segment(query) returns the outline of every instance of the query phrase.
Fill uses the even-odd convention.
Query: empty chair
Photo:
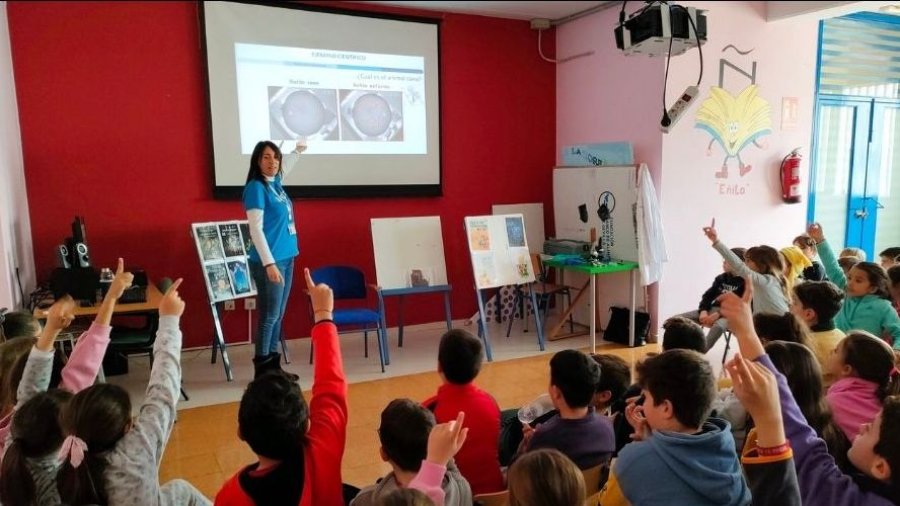
[[[326,266],[311,271],[311,277],[315,283],[324,283],[331,287],[334,295],[335,305],[333,312],[333,320],[338,329],[339,334],[363,330],[364,337],[365,355],[368,358],[368,332],[374,330],[377,335],[379,355],[382,372],[384,372],[386,363],[385,357],[386,333],[383,324],[383,309],[376,301],[374,310],[368,303],[368,290],[376,291],[377,287],[373,285],[367,285],[362,271],[352,266]],[[310,302],[309,309],[311,320],[313,316],[313,309]],[[343,304],[344,301],[350,301],[356,305]],[[312,363],[312,345],[310,351],[310,363]]]

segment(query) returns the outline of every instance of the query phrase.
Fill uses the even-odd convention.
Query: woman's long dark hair
[[[13,417],[10,432],[11,440],[0,467],[0,502],[6,505],[31,506],[38,506],[37,489],[32,475],[27,465],[27,459],[44,457],[53,453],[61,446],[64,438],[58,422],[58,416],[63,407],[72,397],[71,393],[61,390],[53,390],[38,394],[23,404]]]
[[[258,142],[251,155],[249,168],[246,182],[248,183],[253,180],[259,181],[266,185],[268,184],[260,168],[260,159],[262,158],[263,152],[267,147],[272,149],[279,163],[279,168],[278,175],[282,175],[282,166],[283,156],[279,147],[271,141],[266,140]]]
[[[771,341],[764,348],[777,369],[784,374],[799,408],[809,424],[826,443],[828,451],[834,458],[838,466],[846,472],[853,469],[846,454],[852,443],[834,422],[831,410],[826,399],[821,369],[815,356],[809,348],[799,343],[780,341]]]
[[[109,384],[97,384],[82,391],[75,395],[61,415],[60,422],[65,433],[80,438],[87,446],[84,460],[78,468],[73,467],[69,460],[63,462],[57,476],[57,484],[61,501],[70,506],[95,505],[106,505],[108,501],[104,472],[108,464],[101,454],[112,449],[125,434],[129,427],[131,416],[131,403],[128,393],[121,387]]]

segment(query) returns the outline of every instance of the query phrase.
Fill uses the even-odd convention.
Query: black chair
[[[387,346],[386,332],[382,324],[384,320],[383,308],[377,303],[374,310],[368,304],[368,290],[370,289],[377,293],[378,287],[374,285],[367,285],[362,271],[352,266],[326,266],[311,271],[311,276],[314,282],[326,284],[332,289],[336,306],[333,311],[333,320],[340,333],[363,331],[364,337],[365,357],[368,357],[368,331],[376,331],[381,369],[385,372],[385,351],[383,347]],[[339,307],[340,301],[355,301],[356,305],[349,307]],[[313,309],[310,301],[309,307],[310,319],[313,320]],[[310,345],[310,364],[313,364],[312,345]]]

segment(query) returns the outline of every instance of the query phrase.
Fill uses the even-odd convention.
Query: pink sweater
[[[76,393],[94,384],[106,350],[110,340],[111,326],[93,323],[89,329],[80,336],[66,364],[61,372],[62,377],[59,388]],[[47,390],[49,383],[49,374],[44,374],[42,370],[47,370],[42,367],[33,367],[37,364],[27,365],[17,392],[18,401],[16,409],[36,394]],[[29,363],[36,361],[45,361],[52,367],[53,352],[40,352],[34,347],[29,358]],[[15,410],[0,420],[0,442],[6,441],[10,430],[11,420]]]
[[[861,424],[872,422],[882,408],[882,404],[877,395],[878,384],[856,377],[846,377],[836,381],[828,390],[826,397],[833,413],[834,420],[851,442],[859,434]]]

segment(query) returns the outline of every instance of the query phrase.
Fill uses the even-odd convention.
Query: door
[[[868,157],[869,131],[872,111],[871,100],[858,100],[843,98],[820,98],[817,108],[817,119],[810,187],[809,221],[821,223],[834,248],[839,250],[845,246],[859,246],[863,240],[863,218],[860,212],[864,207],[866,195],[866,168]]]
[[[871,228],[874,235],[874,246],[872,260],[878,262],[877,254],[889,247],[900,246],[900,104],[876,101],[873,109],[872,140],[869,161],[870,182],[866,193],[873,197],[869,204],[875,211],[871,221]]]

